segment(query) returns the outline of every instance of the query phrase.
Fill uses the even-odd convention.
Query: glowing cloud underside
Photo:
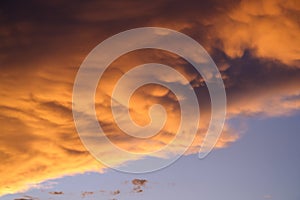
[[[1,26],[1,36],[0,113],[0,195],[11,193],[26,189],[32,185],[48,179],[90,171],[102,171],[106,167],[94,160],[82,145],[75,129],[72,114],[72,87],[77,70],[84,58],[91,49],[104,39],[123,30],[120,26],[125,19],[131,22],[126,29],[142,26],[162,26],[180,31],[194,38],[207,49],[214,59],[220,70],[225,83],[228,100],[228,119],[240,115],[251,115],[260,114],[268,117],[291,114],[300,108],[300,64],[300,28],[298,20],[300,8],[299,1],[257,1],[233,3],[229,5],[226,1],[211,5],[195,4],[187,5],[184,9],[174,1],[172,9],[164,9],[170,2],[159,1],[148,7],[144,7],[138,2],[132,2],[127,5],[119,3],[92,3],[95,5],[80,5],[76,3],[71,5],[72,13],[62,11],[55,17],[68,20],[64,22],[42,16],[38,19],[30,17],[29,13],[19,12],[18,16],[12,19],[3,17],[7,20]],[[178,127],[180,112],[176,98],[166,88],[156,85],[146,85],[138,89],[130,101],[131,115],[137,124],[144,125],[149,124],[148,108],[154,103],[162,104],[166,109],[168,117],[163,130],[160,134],[152,138],[152,142],[129,140],[114,123],[110,107],[110,96],[114,85],[124,72],[135,66],[151,62],[156,62],[171,66],[177,70],[189,80],[197,93],[200,104],[201,119],[197,137],[187,153],[197,153],[210,119],[210,106],[208,93],[202,78],[182,59],[173,54],[151,50],[131,52],[117,59],[106,72],[96,96],[96,106],[99,123],[103,125],[110,139],[121,147],[134,152],[140,151],[147,152],[167,144],[174,136]],[[223,148],[238,139],[237,132],[226,125],[216,148]],[[56,2],[45,7],[39,4],[34,5],[46,14],[51,12],[48,8],[63,9],[65,5]],[[103,146],[103,154],[114,159],[115,164],[122,164],[126,161],[118,158]],[[114,12],[122,7],[123,12]],[[102,27],[110,27],[110,31]],[[108,8],[112,12],[105,12]],[[48,19],[47,23],[41,22]]]

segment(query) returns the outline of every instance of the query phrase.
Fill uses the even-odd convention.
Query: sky
[[[295,0],[239,1],[235,0],[215,1],[176,1],[159,0],[148,3],[140,1],[71,1],[10,1],[2,0],[0,8],[0,156],[2,161],[0,167],[0,199],[6,200],[55,199],[193,199],[200,198],[212,200],[219,199],[278,199],[300,200],[300,148],[298,144],[300,128],[300,2]],[[170,66],[186,78],[196,94],[201,114],[196,135],[191,145],[178,160],[166,168],[150,173],[132,174],[115,171],[93,157],[80,140],[72,114],[72,99],[73,85],[79,68],[86,57],[99,43],[120,32],[140,27],[159,27],[171,29],[185,34],[200,43],[214,61],[224,82],[227,99],[227,114],[222,133],[211,153],[202,160],[198,159],[198,152],[205,137],[212,113],[207,84],[187,60],[171,52],[155,49],[136,50],[122,55],[112,62],[99,81],[95,97],[96,117],[110,141],[120,148],[132,153],[147,154],[168,145],[176,136],[182,113],[178,104],[180,98],[167,88],[159,85],[150,84],[140,87],[131,97],[129,104],[131,119],[141,126],[147,125],[151,120],[147,112],[153,104],[161,104],[165,109],[168,118],[159,133],[153,137],[142,140],[127,136],[116,124],[110,105],[114,87],[122,76],[138,65],[155,62]],[[129,160],[122,157],[101,143],[99,154],[116,166],[143,162],[143,157],[136,156]],[[155,154],[158,161],[171,159],[170,155],[177,155],[191,133],[187,132],[166,154]],[[158,78],[179,87],[185,84],[172,76],[163,76]],[[192,116],[193,110],[183,115],[188,119]],[[193,51],[187,48],[183,50],[193,56]]]

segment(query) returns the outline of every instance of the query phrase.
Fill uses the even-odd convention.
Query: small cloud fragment
[[[133,179],[132,182],[133,185],[140,186],[145,186],[145,185],[148,181],[144,179]]]
[[[132,190],[136,193],[140,193],[144,191],[140,188],[140,186],[136,187]]]
[[[116,195],[120,194],[120,190],[116,190],[111,192],[112,195]]]
[[[39,198],[33,197],[27,195],[21,198],[17,198],[13,200],[39,200]]]
[[[18,198],[16,199],[13,200],[31,200],[33,199],[23,198]]]
[[[87,191],[86,192],[82,192],[81,194],[82,198],[85,198],[87,196],[93,195],[94,193],[95,192]]]
[[[65,194],[61,191],[55,191],[53,192],[49,192],[49,194],[54,195],[61,195]]]
[[[145,187],[145,186],[148,181],[144,179],[133,179],[132,182],[133,186],[134,184],[133,192],[138,193],[142,193],[144,190],[141,188]]]
[[[16,199],[13,200],[31,200],[33,199],[23,198],[18,198]]]

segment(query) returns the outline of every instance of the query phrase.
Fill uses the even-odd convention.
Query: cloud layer
[[[194,38],[207,49],[219,68],[225,83],[228,100],[228,119],[241,115],[262,115],[267,117],[288,115],[300,109],[300,46],[299,1],[239,1],[230,0],[205,2],[193,1],[184,3],[177,1],[157,1],[149,6],[133,1],[126,3],[121,1],[107,2],[94,1],[90,4],[83,4],[79,1],[74,1],[71,5],[58,1],[44,3],[35,1],[27,2],[19,1],[20,5],[17,9],[11,2],[2,2],[0,17],[0,65],[1,69],[0,88],[0,157],[2,161],[0,168],[0,195],[22,190],[44,180],[89,171],[102,171],[106,167],[93,159],[82,144],[76,132],[72,116],[72,88],[76,73],[83,59],[93,47],[111,35],[132,28],[146,26],[162,26],[180,31]],[[163,104],[167,111],[168,120],[161,134],[151,138],[151,142],[129,138],[116,127],[110,109],[110,94],[118,78],[132,67],[149,62],[157,62],[171,66],[180,72],[190,81],[198,95],[201,112],[201,121],[197,137],[187,153],[196,153],[206,131],[210,116],[210,105],[208,93],[203,80],[186,61],[171,53],[152,50],[131,52],[116,60],[105,74],[96,96],[98,118],[111,140],[121,147],[134,152],[147,152],[163,146],[172,140],[176,131],[180,114],[176,99],[172,93],[165,88],[155,85],[142,86],[131,99],[131,114],[136,123],[143,125],[149,123],[148,108],[154,103]],[[239,138],[236,131],[226,125],[217,147],[225,147]],[[114,159],[117,165],[126,161],[103,148],[103,154]]]

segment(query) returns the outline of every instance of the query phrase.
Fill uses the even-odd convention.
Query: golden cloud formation
[[[47,4],[35,3],[34,6],[44,11],[40,18],[20,11],[16,18],[3,17],[6,21],[0,27],[1,40],[0,51],[1,70],[0,79],[0,156],[2,163],[0,167],[0,195],[11,193],[26,189],[31,185],[49,179],[89,171],[102,171],[106,167],[93,159],[83,146],[77,134],[72,117],[72,88],[76,73],[80,64],[89,51],[105,38],[126,29],[142,26],[163,26],[179,30],[193,37],[206,47],[219,67],[225,82],[228,99],[228,118],[244,115],[261,114],[267,116],[287,115],[300,108],[300,73],[299,69],[300,47],[299,1],[279,1],[225,1],[221,3],[194,5],[196,1],[183,6],[177,2],[157,1],[155,5],[141,9],[133,9],[135,5],[122,12],[116,12],[115,8],[122,8],[123,3],[93,3],[92,8],[74,3],[70,6],[71,12],[59,12],[54,16],[51,9],[61,7],[63,3],[56,2]],[[134,152],[148,152],[166,145],[174,136],[178,127],[180,112],[176,99],[172,93],[162,86],[149,85],[139,88],[131,99],[131,114],[136,123],[143,125],[149,123],[148,108],[154,103],[163,104],[167,111],[168,119],[162,131],[150,141],[131,139],[120,131],[113,120],[110,105],[111,92],[118,78],[132,67],[149,62],[158,62],[171,66],[180,72],[191,82],[198,96],[201,112],[201,119],[197,136],[187,153],[197,153],[210,120],[210,105],[208,92],[202,79],[185,61],[170,53],[151,50],[133,52],[116,60],[105,74],[98,89],[96,99],[98,119],[111,140],[121,147]],[[238,135],[234,129],[226,125],[216,147],[223,148],[238,139]],[[127,161],[109,152],[104,145],[102,154],[113,159],[116,165]],[[98,12],[107,8],[115,12]],[[53,16],[48,19],[46,15]],[[79,14],[74,16],[73,12]]]

